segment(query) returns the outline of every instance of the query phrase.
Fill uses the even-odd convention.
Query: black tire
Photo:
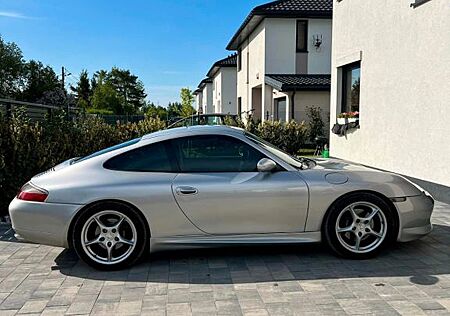
[[[143,216],[133,208],[121,202],[109,201],[95,204],[85,209],[76,219],[72,230],[71,243],[78,256],[86,263],[95,269],[108,271],[124,269],[133,265],[144,257],[145,252],[148,250],[149,237],[149,233],[146,225]],[[87,254],[82,244],[82,232],[84,224],[94,215],[104,211],[113,211],[118,212],[126,216],[132,223],[135,227],[136,231],[135,244],[134,250],[130,251],[125,260],[117,263],[101,263],[94,260]]]
[[[346,258],[360,260],[369,259],[378,255],[386,246],[395,242],[398,231],[398,222],[397,217],[388,203],[382,198],[376,195],[368,193],[356,193],[348,195],[344,198],[339,200],[332,205],[325,217],[322,231],[323,231],[324,240],[336,255]],[[368,248],[368,252],[360,253],[353,250],[353,251],[344,246],[342,242],[338,239],[338,234],[336,230],[336,224],[340,214],[344,210],[354,203],[365,203],[363,202],[374,204],[383,213],[386,220],[386,234],[383,241],[373,249]],[[350,232],[345,236],[349,236],[354,232]]]

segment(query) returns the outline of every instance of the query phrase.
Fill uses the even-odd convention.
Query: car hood
[[[320,169],[332,171],[351,171],[349,172],[356,171],[377,172],[384,173],[384,171],[379,170],[368,167],[358,164],[349,162],[344,160],[336,159],[315,159],[317,169]]]
[[[402,176],[394,173],[371,168],[360,164],[338,159],[315,159],[316,166],[309,171],[301,173],[310,180],[324,180],[333,185],[344,185],[355,190],[359,190],[363,189],[376,191],[384,194],[389,197],[395,197],[414,196],[422,194],[426,190]]]

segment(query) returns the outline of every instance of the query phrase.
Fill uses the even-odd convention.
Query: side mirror
[[[277,167],[277,165],[273,160],[266,158],[264,158],[260,160],[257,165],[257,168],[259,172],[270,172],[274,171]]]

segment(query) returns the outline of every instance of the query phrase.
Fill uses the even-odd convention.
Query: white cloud
[[[12,18],[17,19],[29,19],[31,18],[20,13],[8,11],[0,11],[0,17]]]

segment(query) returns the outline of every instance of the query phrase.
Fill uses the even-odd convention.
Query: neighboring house
[[[213,91],[212,96],[213,101],[212,102],[215,113],[230,114],[237,114],[237,104],[236,106],[237,98],[237,55],[235,54],[216,62],[211,68],[207,74],[207,76],[213,80],[212,87]]]
[[[193,94],[195,97],[195,109],[197,113],[202,114],[203,112],[203,93],[201,89],[198,89],[194,91]]]
[[[197,97],[197,101],[199,105],[197,105],[198,110],[197,111],[204,114],[214,113],[215,110],[213,106],[213,82],[211,78],[204,78],[200,83],[197,90],[196,89]]]
[[[238,52],[237,99],[238,112],[253,112],[254,119],[289,121],[293,119],[299,121],[307,120],[305,111],[307,106],[316,106],[322,109],[325,122],[328,130],[329,114],[331,60],[332,25],[332,18],[333,0],[282,0],[259,6],[252,10],[226,48]]]
[[[339,112],[360,111],[360,128],[351,131],[344,136],[331,135],[331,154],[336,157],[395,172],[437,184],[438,186],[428,183],[427,187],[434,187],[433,192],[438,195],[445,191],[450,201],[450,34],[450,8],[448,0],[427,0],[377,1],[343,0],[335,3],[333,21],[332,90],[331,95],[331,120],[333,125]]]

